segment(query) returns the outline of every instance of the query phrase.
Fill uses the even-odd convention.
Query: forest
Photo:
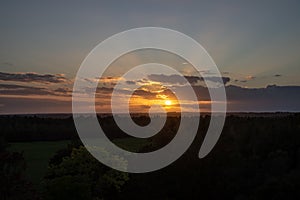
[[[238,200],[255,199],[300,199],[300,113],[291,113],[286,115],[241,115],[229,114],[226,118],[225,126],[218,142],[210,154],[202,159],[198,159],[198,153],[210,121],[210,115],[201,116],[198,133],[190,148],[176,161],[167,167],[157,171],[143,174],[125,173],[114,170],[100,163],[85,149],[78,137],[72,117],[58,118],[31,116],[0,116],[1,133],[0,144],[0,195],[1,199],[124,199],[234,199]],[[110,140],[122,148],[136,152],[150,152],[162,147],[170,142],[175,135],[180,122],[180,116],[169,116],[163,129],[155,136],[145,139],[139,139],[131,137],[120,130],[115,123],[113,117],[108,116],[97,119]],[[28,153],[24,147],[14,151],[13,147],[19,144],[33,146],[39,144],[53,145],[63,141],[65,145],[57,146],[46,162],[45,168],[40,178],[34,181],[28,173],[31,163],[27,158]],[[136,123],[141,125],[149,123],[149,118],[145,116],[137,116],[132,118]],[[31,174],[38,171],[37,167],[30,170]],[[120,159],[116,161],[124,165],[124,160]],[[47,152],[41,150],[40,155]]]

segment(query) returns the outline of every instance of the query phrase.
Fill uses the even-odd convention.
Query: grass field
[[[48,162],[50,158],[54,155],[55,152],[66,147],[69,142],[70,141],[55,141],[51,142],[38,142],[16,143],[11,143],[10,149],[11,151],[22,152],[26,161],[27,169],[26,168],[26,173],[28,177],[33,183],[33,184],[38,185],[44,176],[48,166]]]
[[[67,147],[67,146],[70,141],[55,141],[51,142],[37,142],[15,143],[11,143],[10,149],[11,151],[22,152],[26,161],[27,166],[26,173],[28,177],[35,185],[39,185],[47,170],[49,159],[54,155],[56,151]],[[149,143],[145,140],[143,141],[130,138],[120,139],[113,140],[117,145],[129,151],[136,152],[144,146]]]

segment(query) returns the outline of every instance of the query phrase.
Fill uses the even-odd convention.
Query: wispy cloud
[[[247,80],[252,80],[256,79],[256,77],[251,75],[248,75],[244,78]]]
[[[9,67],[14,67],[15,65],[13,63],[9,62],[5,62],[1,63],[2,66]]]
[[[100,81],[96,93],[96,105],[101,107],[101,112],[109,112],[108,108],[110,108],[112,92],[116,89],[118,94],[125,98],[126,97],[132,98],[135,106],[135,111],[142,109],[148,109],[151,102],[162,102],[166,99],[176,99],[175,94],[185,98],[182,100],[185,102],[182,106],[187,108],[198,103],[200,107],[209,110],[210,106],[210,98],[207,86],[199,84],[205,80],[203,78],[195,76],[185,76],[185,79],[178,75],[149,74],[145,79],[135,80],[129,80],[119,77],[104,77],[100,79],[96,79],[91,81]],[[68,107],[64,110],[70,110],[72,90],[71,81],[60,74],[54,75],[49,74],[25,73],[8,73],[0,72],[0,94],[2,98],[10,99],[11,102],[0,100],[1,108],[1,112],[9,112],[11,108],[7,105],[19,107],[18,103],[21,99],[25,99],[28,111],[39,109],[44,109],[36,105],[44,105],[43,101],[51,102],[52,108],[62,109],[61,106],[55,104],[62,104]],[[274,85],[263,88],[246,88],[239,86],[227,85],[226,87],[229,111],[300,111],[300,86],[278,86]],[[187,81],[191,84],[198,98],[198,102],[193,102],[186,90]],[[254,79],[260,79],[261,77],[248,76],[244,75],[234,81],[238,83],[250,81]],[[207,80],[214,82],[219,83],[220,79],[211,75]],[[221,79],[225,84],[232,80],[228,77],[222,77]],[[87,93],[94,92],[90,88],[86,88],[83,93]],[[114,88],[115,84],[119,81],[121,87]],[[269,75],[275,77],[281,77],[281,74]],[[131,97],[131,88],[137,88],[133,93]],[[218,86],[211,89],[217,90]],[[29,99],[34,100],[31,104]],[[173,106],[177,108],[176,103]],[[56,84],[48,84],[50,83],[58,83]],[[169,85],[172,88],[168,89]],[[24,111],[24,108],[19,109]]]
[[[20,85],[8,84],[0,84],[0,94],[3,95],[9,96],[10,95],[29,96],[35,95],[39,95],[46,96],[44,95],[51,96],[70,96],[71,90],[72,89],[66,88],[60,88],[54,89],[54,90],[42,87],[24,86]]]
[[[184,76],[185,80],[179,75],[173,75],[155,74],[150,74],[152,75],[148,75],[148,77],[151,81],[155,81],[163,83],[178,84],[182,85],[186,84],[186,80],[191,84],[196,84],[199,82],[203,82],[204,80],[204,78],[203,77],[193,76]],[[213,76],[212,76],[205,77],[205,80],[208,80],[216,83],[220,83],[220,79],[225,84],[227,84],[230,80],[230,78],[228,77],[221,77],[221,79],[218,77]]]
[[[64,83],[68,81],[64,74],[54,74],[56,75],[50,74],[40,74],[31,72],[29,73],[12,73],[0,72],[0,80],[3,81],[23,82],[29,82],[48,83]]]

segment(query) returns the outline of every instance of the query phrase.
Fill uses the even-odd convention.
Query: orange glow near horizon
[[[169,90],[167,90],[161,86],[157,85],[156,84],[153,88],[153,85],[145,86],[142,87],[143,91],[147,91],[149,93],[133,93],[133,94],[130,99],[129,103],[130,109],[133,112],[148,112],[150,108],[154,105],[159,105],[164,108],[167,112],[180,112],[180,107],[178,107],[178,103],[179,103],[174,93]]]
[[[172,105],[172,101],[170,100],[165,100],[165,105],[170,106]]]
[[[148,113],[153,106],[158,105],[167,112],[198,112],[199,110],[194,106],[198,105],[202,112],[210,111],[210,106],[212,102],[209,100],[201,100],[195,101],[184,99],[178,100],[174,92],[167,88],[162,85],[156,84],[154,85],[145,85],[141,86],[135,90],[132,94],[120,94],[125,96],[120,98],[118,105],[120,112],[123,112],[129,108],[129,113]],[[96,112],[99,113],[104,112],[111,113],[111,93],[114,89],[106,90],[101,87],[98,87],[96,105]],[[156,112],[154,108],[151,112]],[[162,112],[159,108],[157,112]]]

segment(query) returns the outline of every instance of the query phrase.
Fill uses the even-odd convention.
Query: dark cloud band
[[[28,73],[10,73],[0,72],[0,80],[5,81],[24,82],[31,82],[50,83],[63,83],[67,81],[67,80],[63,74],[54,74],[56,75],[50,74],[46,74]]]
[[[148,75],[148,77],[151,81],[155,81],[163,83],[177,84],[182,85],[186,84],[186,83],[182,77],[178,75],[173,75],[155,74],[150,74],[152,75]],[[204,80],[204,78],[203,77],[193,76],[184,76],[187,81],[191,84],[195,84],[199,82],[203,82]],[[212,76],[213,77],[205,77],[205,80],[208,80],[216,83],[220,83],[220,78]],[[224,84],[227,84],[230,80],[230,78],[228,77],[221,77],[221,81],[222,80]]]

